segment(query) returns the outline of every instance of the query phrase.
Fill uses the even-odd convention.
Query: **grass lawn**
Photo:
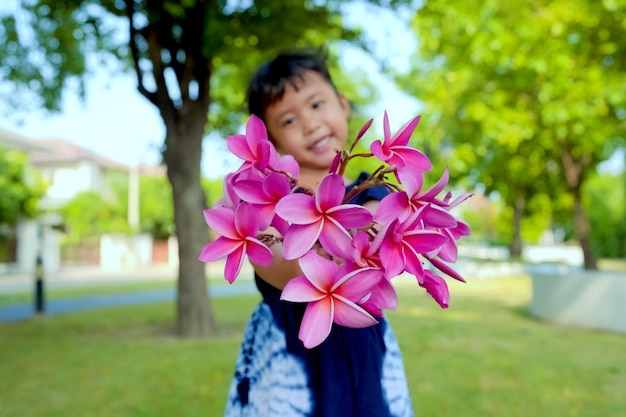
[[[403,350],[406,370],[417,416],[430,417],[560,417],[571,416],[598,417],[626,415],[626,335],[561,327],[533,319],[526,311],[530,296],[530,280],[526,277],[472,280],[467,284],[451,284],[452,301],[450,309],[442,310],[416,286],[401,282],[398,286],[401,295],[400,308],[389,315]],[[103,309],[34,319],[0,326],[0,417],[72,417],[77,416],[110,417],[168,417],[221,416],[242,333],[248,316],[260,297],[251,295],[214,299],[212,304],[220,326],[219,334],[210,340],[178,340],[172,336],[174,309],[173,303],[164,303]]]

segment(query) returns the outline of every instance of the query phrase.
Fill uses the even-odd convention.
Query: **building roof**
[[[99,166],[107,168],[127,169],[126,166],[102,156],[94,152],[62,139],[42,139],[35,142],[51,150],[48,152],[37,151],[31,152],[29,156],[31,163],[35,164],[48,164],[74,162],[89,160],[94,162]]]
[[[39,151],[41,153],[45,153],[51,150],[44,144],[39,141],[35,141],[5,129],[0,128],[0,145],[9,149],[17,150],[23,152]]]
[[[167,168],[165,164],[141,164],[138,168],[140,175],[147,177],[161,177],[167,175]]]

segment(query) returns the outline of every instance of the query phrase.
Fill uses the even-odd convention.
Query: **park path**
[[[36,314],[34,302],[14,304],[0,307],[0,324],[13,322],[27,319],[37,315],[53,315],[83,310],[116,306],[157,302],[173,301],[175,297],[175,289],[163,289],[119,294],[78,297],[63,299],[45,300],[43,314]],[[158,266],[119,271],[105,271],[95,268],[72,268],[63,270],[45,277],[44,282],[44,289],[83,286],[88,286],[127,282],[137,282],[151,280],[168,280],[173,281],[177,270],[168,267]],[[26,274],[0,275],[0,294],[16,292],[34,291],[34,278]],[[221,297],[254,293],[256,288],[252,280],[243,280],[234,285],[210,287],[210,297]]]

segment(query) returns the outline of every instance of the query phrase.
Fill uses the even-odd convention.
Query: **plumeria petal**
[[[310,250],[318,239],[322,230],[322,221],[305,225],[292,224],[285,235],[283,243],[284,249],[284,257],[289,260],[296,259],[300,257]]]
[[[309,224],[318,221],[321,217],[320,213],[316,210],[314,197],[306,194],[299,193],[285,196],[276,204],[276,213],[282,218],[288,222],[298,224]]]
[[[273,256],[272,252],[267,246],[257,239],[253,238],[249,238],[245,241],[247,242],[246,249],[246,253],[250,259],[252,261],[262,266],[268,266],[272,263]]]
[[[389,280],[385,279],[381,279],[376,287],[372,290],[370,299],[367,301],[375,305],[380,309],[391,310],[396,310],[398,303],[398,295],[395,289]]]
[[[429,205],[425,207],[424,212],[423,218],[426,224],[431,227],[438,228],[453,228],[457,225],[457,221],[455,217],[450,214],[449,212],[442,208],[433,204],[429,204]]]
[[[314,251],[310,251],[300,258],[298,262],[301,269],[305,276],[311,283],[314,287],[323,292],[329,292],[333,284],[335,275],[336,275],[340,267],[334,262],[324,258],[315,252]]]
[[[406,146],[408,143],[412,134],[419,123],[421,116],[418,115],[404,124],[398,131],[391,140],[389,140],[390,145],[395,147],[400,146]]]
[[[244,238],[250,236],[256,236],[260,228],[260,221],[258,212],[250,203],[241,203],[237,208],[235,212],[235,227],[240,237]]]
[[[345,192],[344,180],[339,174],[328,174],[321,180],[315,199],[316,207],[319,212],[323,213],[332,208],[341,205]]]
[[[390,193],[382,199],[376,208],[374,216],[374,220],[380,224],[384,224],[389,222],[394,219],[398,219],[402,222],[407,217],[410,212],[409,203],[409,198],[406,192],[400,191],[398,192]]]
[[[442,192],[447,185],[449,178],[449,173],[447,167],[444,172],[436,184],[423,194],[422,197],[425,200],[431,200],[436,197],[440,193]]]
[[[331,256],[340,257],[345,252],[344,248],[352,246],[351,245],[352,236],[344,228],[331,218],[324,221],[318,237],[321,245]]]
[[[259,180],[241,180],[235,183],[233,187],[237,195],[243,200],[249,203],[256,204],[266,204],[272,201],[267,194],[263,192],[263,182]]]
[[[254,156],[248,145],[245,135],[238,134],[226,137],[227,147],[231,153],[240,158],[246,161],[250,161],[254,159]]]
[[[385,162],[391,157],[391,153],[386,149],[385,149],[380,141],[373,141],[370,146],[370,152],[377,158],[381,161]]]
[[[205,262],[212,262],[222,258],[228,255],[237,249],[242,244],[240,240],[234,240],[221,236],[204,246],[199,257],[199,260]]]
[[[407,194],[411,196],[419,194],[421,192],[423,185],[423,171],[418,168],[419,167],[409,165],[401,168],[397,171],[400,182]]]
[[[300,168],[299,165],[293,156],[289,155],[285,155],[277,158],[275,162],[271,162],[271,166],[278,171],[288,173],[292,177],[296,179],[299,177]]]
[[[334,313],[333,321],[337,324],[348,327],[355,328],[362,328],[371,326],[377,324],[378,320],[367,311],[350,300],[335,294]]]
[[[240,238],[235,227],[235,214],[234,210],[222,206],[221,208],[209,209],[203,211],[205,220],[209,227],[221,235],[233,239]]]
[[[426,230],[414,230],[406,233],[404,236],[404,242],[411,246],[416,253],[424,253],[438,248],[445,243],[448,239],[446,236],[438,232]]]
[[[406,263],[405,268],[406,271],[415,276],[420,283],[423,282],[424,269],[423,266],[422,261],[420,258],[420,253],[416,251],[408,245],[404,246],[405,251],[404,251]]]
[[[400,157],[400,160],[393,160],[393,165],[397,165],[398,167],[413,166],[417,167],[424,171],[428,171],[432,169],[432,164],[427,156],[422,152],[416,149],[410,147],[402,146],[394,146],[391,150],[392,154],[396,157]]]
[[[355,302],[357,302],[373,289],[384,277],[379,268],[363,268],[351,272],[342,277],[335,283],[331,289],[331,291]]]
[[[391,132],[388,114],[387,111],[384,111],[383,120],[383,130],[384,138],[385,142],[390,142],[391,140]]]
[[[290,279],[281,293],[281,300],[296,302],[307,302],[320,300],[328,295],[326,291],[321,291],[313,285],[307,277],[303,276],[300,276]]]
[[[246,136],[250,142],[250,143],[255,144],[260,143],[264,141],[269,142],[268,136],[266,128],[264,124],[258,116],[252,114],[246,124]]]
[[[344,204],[330,209],[325,213],[334,219],[345,228],[357,228],[364,227],[370,224],[373,220],[371,212],[366,208],[358,205]]]
[[[307,306],[301,324],[299,334],[299,338],[303,343],[305,347],[310,349],[317,346],[327,338],[331,331],[334,313],[334,300],[329,296],[318,301],[310,302]]]
[[[228,255],[227,260],[226,258],[224,277],[229,283],[233,283],[239,274],[241,270],[245,257],[245,245],[241,244],[235,251]]]
[[[435,258],[428,258],[429,261],[438,269],[443,272],[447,275],[459,281],[464,282],[465,282],[465,279],[457,272],[452,268],[443,262]]]
[[[424,274],[424,282],[419,284],[419,285],[425,289],[442,308],[448,308],[449,302],[450,297],[448,287],[446,281],[441,277],[433,273],[432,271],[426,270]]]

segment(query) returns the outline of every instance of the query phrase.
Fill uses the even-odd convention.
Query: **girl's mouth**
[[[327,150],[331,144],[331,136],[326,136],[314,142],[309,148],[311,151],[316,152],[321,152]]]

